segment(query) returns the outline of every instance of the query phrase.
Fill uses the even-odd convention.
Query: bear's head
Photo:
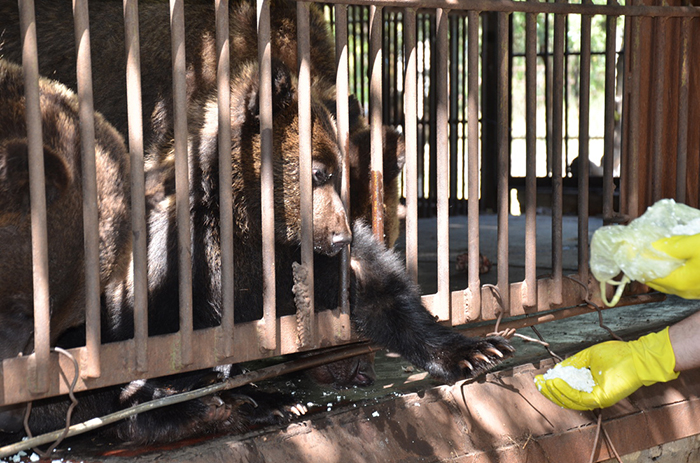
[[[348,98],[349,118],[349,134],[348,153],[350,192],[350,219],[351,223],[361,220],[367,223],[372,223],[371,176],[371,130],[360,103],[352,93]],[[402,217],[398,179],[405,162],[405,148],[403,135],[393,127],[384,124],[382,128],[383,156],[383,165],[382,180],[383,184],[384,242],[387,247],[393,247],[400,233],[400,221]],[[332,86],[325,95],[326,106],[332,114],[336,114],[335,90]]]
[[[274,210],[276,243],[299,246],[301,236],[300,197],[299,181],[302,174],[311,176],[313,187],[313,243],[315,251],[330,256],[337,254],[352,238],[348,217],[338,193],[340,174],[340,152],[337,142],[335,121],[312,87],[311,94],[312,167],[310,172],[300,172],[299,153],[299,122],[296,80],[286,66],[279,61],[273,59],[272,74],[272,105],[273,115],[272,156],[274,183]],[[231,83],[231,132],[232,184],[235,231],[243,238],[247,236],[260,236],[261,220],[261,212],[261,197],[260,172],[261,168],[259,74],[257,63],[252,62],[240,70]],[[204,188],[206,196],[217,197],[217,184],[212,171],[218,171],[216,141],[218,130],[218,113],[215,95],[210,95],[199,112],[202,118],[198,140],[190,143],[199,143],[200,148],[192,154],[203,171],[203,179],[208,179]]]

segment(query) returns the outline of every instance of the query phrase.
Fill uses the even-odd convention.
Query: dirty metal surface
[[[597,419],[593,413],[566,410],[554,405],[539,394],[533,383],[533,376],[553,366],[551,359],[544,360],[541,346],[516,340],[517,357],[506,364],[505,369],[472,382],[459,383],[453,386],[441,386],[406,368],[407,363],[396,358],[377,361],[378,380],[372,389],[357,388],[347,391],[310,391],[309,382],[284,379],[277,387],[289,386],[299,403],[313,404],[306,418],[287,426],[267,428],[241,436],[216,436],[204,440],[183,442],[174,447],[139,449],[94,444],[88,439],[88,450],[71,443],[72,451],[58,453],[55,460],[114,463],[127,461],[278,462],[413,462],[423,461],[492,462],[588,462],[593,448]],[[603,412],[603,425],[619,454],[624,455],[700,434],[700,371],[683,372],[678,380],[641,389],[627,399]],[[697,303],[670,298],[666,302],[610,309],[604,313],[605,323],[624,339],[634,339],[641,334],[639,326],[646,332],[658,330],[697,310]],[[593,343],[609,339],[609,334],[597,325],[597,314],[592,313],[540,325],[538,330],[559,355],[575,352]],[[605,461],[614,455],[602,440],[596,452],[594,461]]]
[[[346,408],[315,416],[282,429],[270,429],[239,438],[223,437],[177,449],[151,449],[150,453],[140,455],[132,450],[113,450],[94,457],[58,460],[113,463],[126,461],[251,462],[417,462],[421,461],[492,462],[588,462],[595,438],[597,418],[593,413],[561,409],[541,396],[533,385],[533,376],[551,367],[553,362],[548,360],[489,375],[478,382],[436,387],[420,392],[391,397],[370,405]],[[683,373],[679,380],[644,388],[625,400],[603,412],[603,425],[619,454],[623,455],[700,433],[700,371]],[[598,444],[594,461],[604,461],[614,456],[606,444]]]

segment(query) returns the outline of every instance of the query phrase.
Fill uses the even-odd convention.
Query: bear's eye
[[[332,174],[328,173],[325,169],[321,168],[313,168],[313,181],[315,186],[320,186],[326,183],[332,178]]]

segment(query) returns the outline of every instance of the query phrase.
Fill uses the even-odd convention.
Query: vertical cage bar
[[[526,119],[526,178],[525,195],[526,199],[525,212],[525,281],[522,294],[523,307],[535,307],[537,303],[536,260],[536,229],[537,185],[536,171],[537,151],[537,32],[537,14],[527,12],[526,17]]]
[[[683,203],[686,203],[687,171],[688,139],[688,127],[689,123],[688,114],[688,85],[689,81],[688,70],[688,55],[689,31],[691,24],[691,18],[683,18],[681,28],[681,47],[680,58],[681,62],[680,73],[680,81],[678,119],[677,160],[676,185],[676,200]]]
[[[590,130],[589,126],[590,96],[591,41],[591,15],[581,15],[581,44],[580,67],[579,116],[579,151],[578,155],[579,167],[578,196],[578,274],[581,281],[586,282],[589,274],[589,256],[588,229],[589,207],[589,140]],[[590,4],[592,0],[584,0],[584,4]]]
[[[640,64],[640,24],[641,18],[637,16],[628,18],[631,24],[630,34],[631,42],[628,48],[630,52],[630,90],[625,94],[628,98],[629,112],[628,145],[625,158],[626,166],[624,166],[625,180],[624,184],[625,196],[623,213],[627,214],[630,219],[638,217],[639,201],[638,197],[639,185],[639,150],[640,102],[641,73]],[[633,5],[637,3],[633,1]]]
[[[434,307],[434,314],[441,319],[448,319],[450,315],[449,260],[449,218],[450,190],[449,177],[450,173],[449,146],[449,111],[448,64],[449,44],[448,39],[449,19],[448,10],[438,8],[436,15],[437,40],[436,47],[437,58],[436,89],[436,124],[437,144],[436,148],[437,164],[436,178],[437,182],[437,270],[438,274],[437,291],[437,303]]]
[[[459,134],[460,138],[459,142],[462,155],[460,169],[462,176],[461,189],[463,204],[460,210],[463,214],[468,214],[468,176],[468,140],[467,136],[468,96],[468,13],[464,13],[460,18],[461,27],[460,31],[459,40],[463,44],[459,59],[462,66],[459,73],[459,77],[461,82],[460,92],[461,100],[459,118],[460,116],[460,130]]]
[[[170,0],[170,12],[173,68],[174,145],[175,160],[176,208],[178,243],[180,332],[181,341],[180,348],[181,363],[185,365],[192,363],[192,330],[193,326],[192,309],[193,304],[192,295],[191,237],[190,232],[188,169],[188,157],[187,146],[188,138],[186,90],[185,75],[186,71],[185,48],[184,9],[183,0]]]
[[[404,77],[405,113],[405,151],[406,161],[405,165],[406,199],[406,263],[408,273],[414,282],[418,282],[418,164],[417,129],[417,68],[416,9],[405,9],[404,14],[404,35],[405,57],[406,61]]]
[[[562,302],[563,245],[562,231],[563,209],[562,149],[563,106],[564,68],[565,15],[555,13],[554,24],[553,71],[553,90],[552,103],[553,107],[552,126],[552,247],[553,291],[552,303],[556,305]]]
[[[370,9],[370,57],[371,61],[370,88],[370,116],[371,138],[371,178],[373,233],[379,240],[384,241],[383,192],[383,167],[382,112],[382,31],[383,25],[382,16],[383,8],[372,5]]]
[[[426,193],[425,192],[424,178],[425,174],[424,169],[424,142],[425,138],[424,117],[424,93],[425,75],[424,71],[425,63],[425,43],[422,38],[425,37],[424,18],[422,14],[416,13],[416,28],[417,50],[416,48],[417,64],[422,62],[422,67],[417,69],[417,92],[416,96],[417,100],[417,112],[420,107],[421,113],[420,119],[417,119],[417,195],[417,206],[422,210],[425,204]]]
[[[272,134],[273,127],[270,26],[270,2],[266,0],[258,0],[257,5],[258,33],[258,57],[260,72],[260,88],[259,95],[260,105],[261,169],[260,173],[261,181],[262,238],[263,272],[263,293],[262,348],[269,350],[274,350],[277,344],[276,333],[276,304],[274,213],[273,139]]]
[[[388,53],[387,61],[389,65],[384,80],[384,94],[388,96],[388,107],[384,107],[385,112],[384,119],[388,124],[396,124],[396,115],[399,108],[396,103],[398,93],[396,84],[398,75],[397,70],[398,63],[397,48],[398,43],[397,28],[397,13],[390,12],[387,19],[388,23],[387,32],[385,38],[385,53]]]
[[[497,52],[497,64],[498,74],[497,91],[498,95],[497,108],[498,165],[497,174],[498,196],[497,200],[498,220],[497,244],[498,248],[497,255],[497,279],[501,305],[501,309],[506,315],[510,310],[509,257],[509,245],[508,241],[509,195],[508,181],[509,177],[509,133],[511,125],[509,115],[509,97],[508,93],[509,85],[509,13],[499,12],[497,16],[498,39]]]
[[[348,53],[348,5],[334,5],[335,16],[336,64],[336,105],[338,140],[342,158],[341,197],[347,213],[351,218],[350,191],[349,138],[349,76]],[[351,335],[349,291],[350,285],[349,271],[350,255],[350,249],[347,244],[343,249],[341,255],[340,282],[340,317],[335,332],[339,333],[338,340],[349,340]]]
[[[85,252],[85,296],[87,367],[83,373],[90,377],[98,377],[100,373],[100,357],[99,350],[101,342],[100,329],[100,287],[98,214],[95,147],[94,112],[90,54],[90,39],[88,9],[86,0],[73,0],[74,24],[77,56],[76,69],[81,140],[83,197],[83,233]]]
[[[362,6],[352,6],[353,28],[353,42],[354,84],[354,88],[359,100],[363,107],[366,101],[364,87],[364,83],[366,78],[364,62],[364,57],[362,53],[358,53],[358,50],[363,50],[365,37],[363,32],[364,14],[366,7]]]
[[[663,149],[662,145],[663,141],[664,123],[665,72],[666,73],[665,63],[666,43],[666,18],[653,18],[655,31],[654,50],[653,116],[652,143],[652,169],[653,175],[651,176],[652,190],[652,202],[656,202],[662,197],[663,167]]]
[[[630,98],[632,75],[630,69],[632,46],[632,40],[630,34],[632,23],[631,18],[623,16],[623,43],[625,44],[624,53],[622,56],[623,62],[623,75],[620,81],[622,88],[619,92],[621,95],[622,100],[620,104],[621,108],[621,120],[620,135],[621,141],[619,155],[619,185],[618,189],[619,195],[619,220],[623,220],[626,216],[628,207],[627,200],[628,177],[627,173],[628,165],[629,130],[630,116]]]
[[[48,390],[48,372],[50,352],[50,319],[47,229],[42,124],[38,79],[39,79],[37,51],[36,28],[34,1],[19,1],[20,22],[22,41],[22,57],[25,91],[25,113],[27,128],[29,170],[32,252],[33,301],[34,307],[34,352],[30,358],[29,384],[32,392],[41,393]]]
[[[603,220],[610,220],[613,216],[614,192],[615,186],[613,182],[613,176],[615,149],[615,111],[616,103],[615,99],[616,87],[616,56],[617,16],[606,16],[605,79],[604,139],[603,174]],[[608,0],[608,4],[617,4],[616,0]]]
[[[140,372],[146,371],[148,362],[147,355],[148,324],[147,289],[147,233],[145,215],[145,188],[143,134],[141,96],[141,81],[138,12],[138,4],[136,0],[124,0],[125,41],[126,51],[126,81],[129,146],[131,166],[132,248],[133,254],[134,334],[136,361],[136,370]]]
[[[297,9],[298,79],[298,85],[302,91],[298,92],[299,134],[299,163],[301,234],[301,263],[305,270],[302,275],[295,274],[295,280],[300,277],[304,278],[303,284],[308,290],[308,303],[297,307],[297,325],[298,337],[301,346],[308,346],[313,344],[315,337],[314,324],[314,297],[313,237],[312,168],[311,151],[312,147],[311,130],[311,109],[310,92],[304,90],[311,88],[310,64],[309,7],[307,2],[297,2]]]
[[[221,332],[222,353],[219,357],[225,357],[233,355],[234,328],[234,270],[233,225],[232,178],[231,149],[230,92],[230,57],[228,0],[215,0],[216,22],[217,78],[218,122],[219,184],[221,266],[222,309]]]
[[[542,47],[544,50],[545,72],[545,97],[546,119],[546,151],[547,167],[546,172],[551,175],[552,171],[552,167],[553,147],[552,148],[553,116],[552,96],[553,90],[553,62],[551,50],[552,48],[551,42],[552,14],[544,14],[544,43]]]
[[[479,219],[479,123],[478,117],[479,101],[479,12],[471,10],[468,13],[467,67],[468,65],[467,100],[468,112],[467,116],[468,142],[468,173],[468,281],[468,320],[478,320],[481,316],[481,287],[479,267],[480,266],[479,245],[480,240]]]
[[[437,134],[437,85],[433,86],[433,83],[438,81],[438,62],[436,61],[440,55],[437,45],[433,39],[438,36],[436,15],[426,15],[427,37],[431,37],[428,47],[429,52],[428,59],[425,63],[426,76],[430,87],[426,92],[426,123],[424,126],[427,133],[426,139],[428,143],[428,164],[427,169],[428,187],[426,193],[428,199],[427,204],[431,212],[437,208],[438,183],[437,160],[438,156],[437,151],[438,147]]]
[[[445,59],[449,59],[449,75],[447,73],[449,86],[448,130],[449,170],[449,186],[450,206],[457,213],[458,201],[458,187],[457,183],[458,179],[458,132],[459,124],[458,115],[459,82],[458,65],[459,61],[458,44],[458,17],[449,18],[449,14],[446,19],[448,23],[449,33],[452,40],[445,39],[449,48],[444,51],[445,55]]]

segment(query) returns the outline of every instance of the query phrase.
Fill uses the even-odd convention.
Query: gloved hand
[[[674,294],[687,299],[700,299],[700,234],[693,235],[679,235],[661,239],[651,243],[658,250],[664,252],[670,256],[679,259],[685,260],[685,263],[665,277],[652,280],[646,283],[650,287],[659,291],[670,294]]]
[[[669,337],[668,328],[660,332],[648,334],[634,341],[609,341],[592,346],[561,362],[561,366],[573,366],[577,368],[589,368],[596,384],[591,393],[580,391],[572,388],[563,379],[557,378],[545,380],[542,375],[536,375],[535,381],[541,393],[553,402],[563,407],[579,410],[589,410],[611,406],[631,394],[643,385],[647,386],[659,382],[664,382],[677,378],[678,373],[674,371],[676,360]]]

